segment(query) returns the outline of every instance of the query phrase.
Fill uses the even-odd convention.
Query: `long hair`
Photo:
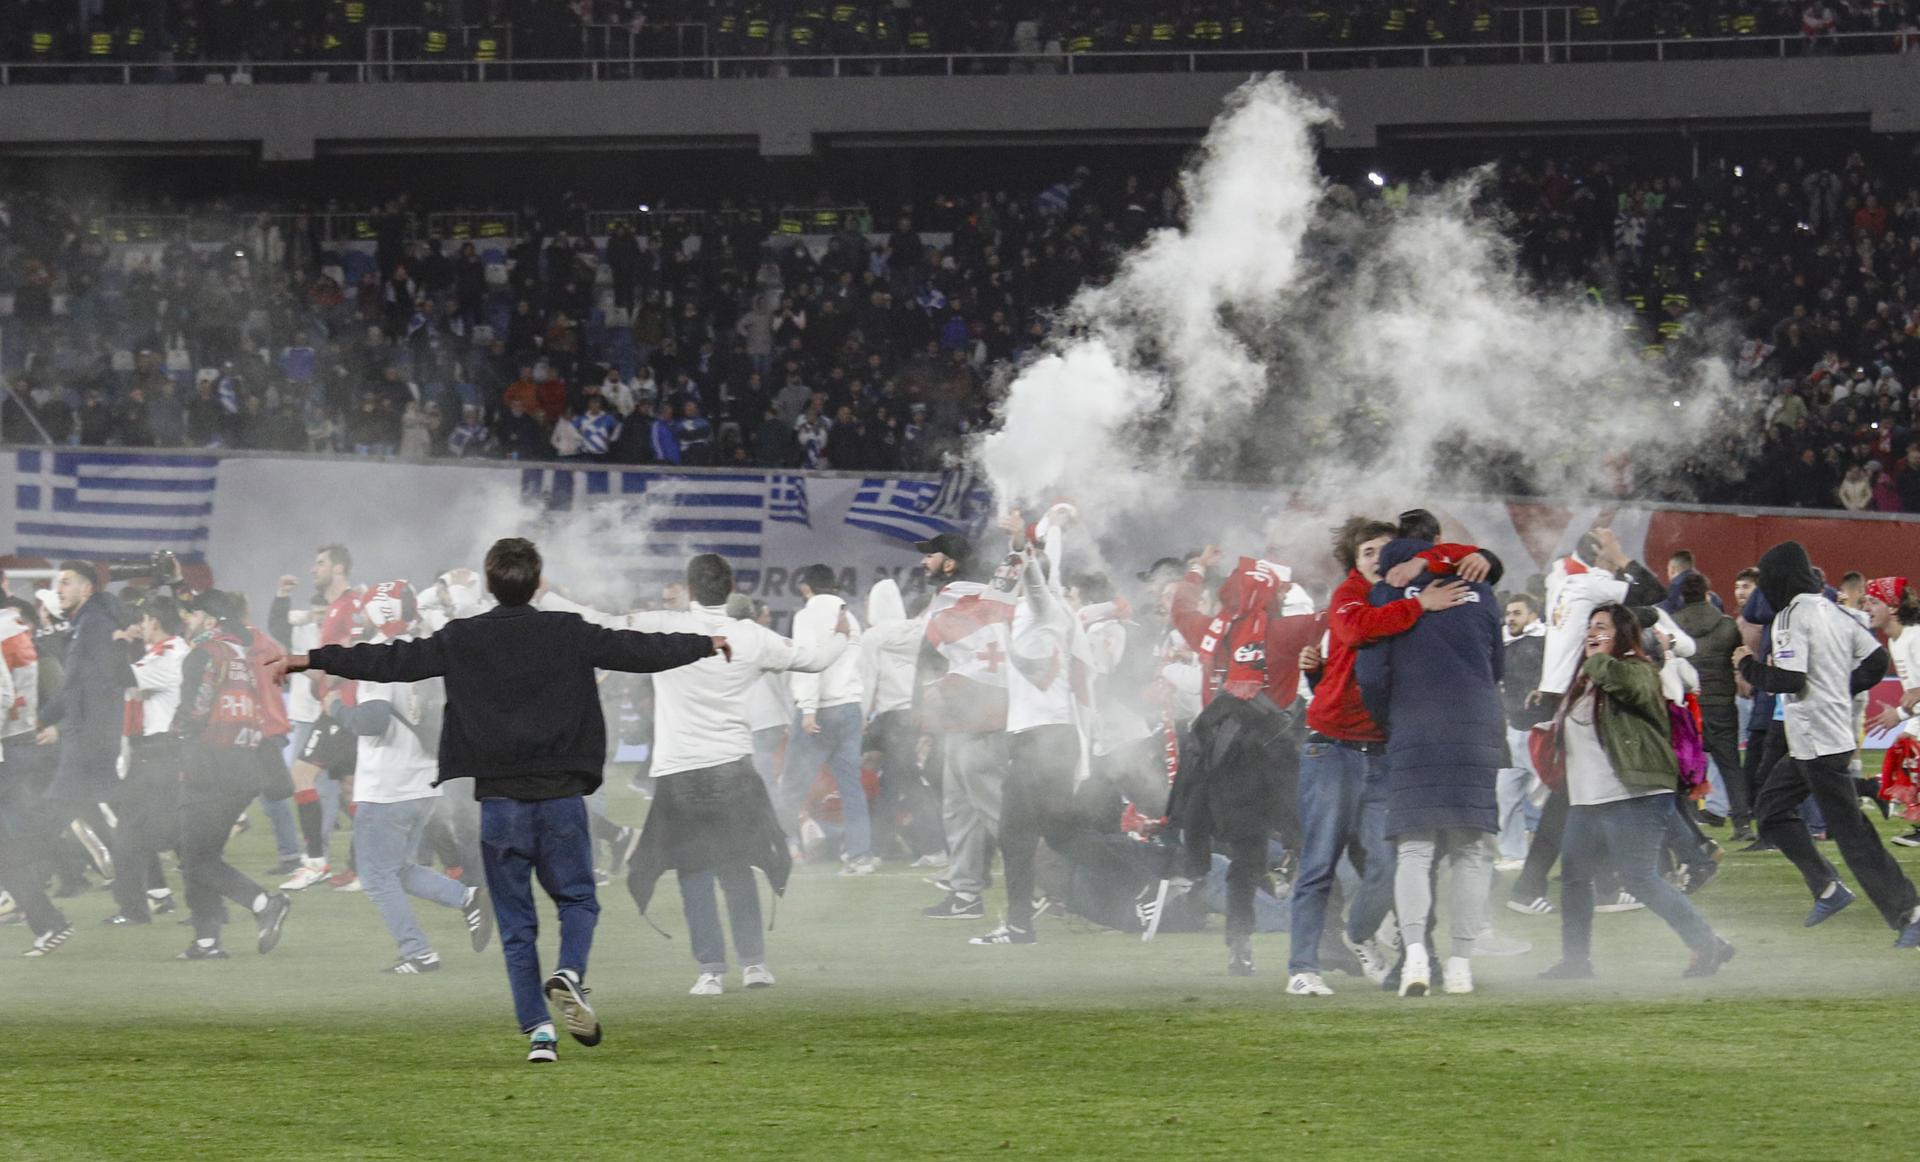
[[[1629,607],[1618,603],[1610,603],[1596,607],[1594,615],[1604,614],[1610,618],[1615,633],[1608,654],[1619,659],[1655,665],[1643,647],[1641,630],[1638,619]],[[1562,718],[1592,689],[1595,700],[1595,722],[1597,730],[1603,719],[1607,697],[1606,691],[1592,683],[1584,673],[1585,650],[1583,626],[1583,646],[1574,663],[1574,675],[1560,709]]]

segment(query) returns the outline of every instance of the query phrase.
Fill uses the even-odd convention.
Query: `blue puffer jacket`
[[[1505,761],[1505,718],[1498,685],[1502,670],[1501,610],[1495,593],[1485,584],[1472,585],[1474,600],[1445,611],[1425,613],[1408,632],[1360,651],[1355,672],[1369,706],[1388,732],[1389,790],[1388,837],[1446,828],[1496,832],[1495,774]],[[1380,556],[1383,573],[1429,546],[1427,542],[1403,539],[1389,543]],[[1425,572],[1404,590],[1376,583],[1369,600],[1375,605],[1414,595],[1437,579]]]

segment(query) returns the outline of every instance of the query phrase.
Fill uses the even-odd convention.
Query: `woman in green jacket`
[[[1558,712],[1570,806],[1562,852],[1562,960],[1540,975],[1549,979],[1579,979],[1593,976],[1590,955],[1595,876],[1610,856],[1624,888],[1663,919],[1694,953],[1684,976],[1711,976],[1734,955],[1735,947],[1718,937],[1685,895],[1659,875],[1658,860],[1679,776],[1659,671],[1641,647],[1639,625],[1630,608],[1611,603],[1595,610],[1588,621],[1584,660]]]

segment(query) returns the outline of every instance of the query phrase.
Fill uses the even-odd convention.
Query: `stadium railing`
[[[747,79],[777,77],[933,76],[1318,71],[1388,67],[1435,68],[1483,65],[1608,63],[1787,58],[1810,55],[1882,55],[1920,51],[1920,33],[1877,31],[1839,34],[1816,46],[1800,34],[1672,39],[1593,40],[1547,36],[1503,43],[1447,42],[1393,45],[1128,52],[694,56],[629,56],[610,59],[371,59],[358,61],[33,63],[0,63],[0,86],[75,81],[110,84],[378,83],[541,80],[596,81],[674,79]]]

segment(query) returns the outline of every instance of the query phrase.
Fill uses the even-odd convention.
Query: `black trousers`
[[[27,781],[0,769],[0,888],[12,896],[35,936],[67,927],[67,918],[48,896],[43,866],[49,845],[34,814],[34,802],[39,797]]]
[[[1737,830],[1749,827],[1753,816],[1752,793],[1739,748],[1739,710],[1734,704],[1716,705],[1702,704],[1703,742],[1710,757],[1722,776],[1729,804],[1729,814]]]
[[[1852,751],[1805,760],[1787,757],[1775,765],[1755,805],[1761,836],[1781,850],[1801,872],[1809,889],[1817,896],[1840,878],[1837,871],[1818,851],[1798,808],[1810,793],[1825,815],[1829,835],[1836,843],[1845,862],[1889,925],[1899,930],[1920,900],[1915,888],[1881,840],[1871,821],[1860,812],[1850,768]]]
[[[1007,925],[1028,930],[1032,925],[1035,878],[1034,863],[1040,839],[1045,838],[1058,851],[1074,823],[1074,785],[1079,756],[1079,735],[1071,725],[1042,726],[1007,736],[1011,769],[1003,791],[1001,841],[1008,897]]]
[[[181,858],[186,897],[197,939],[217,939],[224,919],[223,899],[232,901],[249,911],[266,890],[226,861],[223,854],[237,816],[259,792],[259,761],[250,749],[197,747],[184,757],[189,777],[182,785],[178,815],[178,852]]]
[[[911,710],[901,709],[878,714],[868,726],[865,749],[880,752],[880,784],[878,801],[871,815],[875,853],[901,845],[916,858],[943,852],[946,844],[937,774],[937,755],[931,756],[927,768],[917,762],[919,734],[914,727]]]
[[[146,890],[166,886],[157,853],[177,847],[180,779],[179,747],[170,740],[140,743],[131,753],[128,772],[112,803],[118,819],[113,848],[116,875],[112,890],[120,914],[135,923],[147,922],[150,914]]]

